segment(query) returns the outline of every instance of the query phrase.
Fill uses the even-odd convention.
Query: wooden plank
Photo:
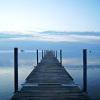
[[[24,85],[23,83],[21,90],[19,92],[15,93],[13,97],[12,96],[12,100],[89,100],[89,98],[87,94],[82,92],[79,87],[79,86],[74,83],[73,79],[65,69],[59,62],[56,57],[54,57],[53,53],[50,51],[46,51],[45,55],[41,61],[29,75],[26,79],[26,81]]]

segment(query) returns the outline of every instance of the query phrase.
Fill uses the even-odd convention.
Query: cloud
[[[9,34],[7,39],[7,35],[5,39],[4,37],[0,39],[3,40],[13,40],[20,41],[18,40],[24,41],[22,40],[29,41],[34,41],[32,40],[38,41],[42,41],[57,42],[95,42],[100,41],[100,36],[98,35],[99,36],[95,35],[91,35],[87,34],[89,35],[85,35],[71,34],[50,34],[38,32],[29,32],[31,33],[23,34],[25,33],[17,34],[16,34],[9,36],[11,34]]]

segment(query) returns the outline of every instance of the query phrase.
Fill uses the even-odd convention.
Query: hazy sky
[[[66,31],[100,31],[100,0],[0,0],[0,31],[40,31],[49,30]]]

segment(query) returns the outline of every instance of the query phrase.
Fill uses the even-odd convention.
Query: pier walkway
[[[79,87],[79,86],[74,83],[73,79],[57,59],[50,50],[45,55],[41,61],[33,70],[26,79],[25,83],[22,86],[21,90],[13,94],[12,100],[89,100],[89,98],[87,94],[83,92],[82,91]]]

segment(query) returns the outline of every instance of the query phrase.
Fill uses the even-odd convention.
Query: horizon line
[[[91,32],[95,33],[99,33],[100,31],[68,31],[62,30],[64,31],[56,30],[49,30],[37,31],[32,30],[28,31],[23,31],[25,30],[21,31],[17,31],[11,30],[13,31],[0,31],[0,33],[3,32],[3,33],[10,32],[8,33],[12,32],[17,33],[22,33],[27,32],[25,33],[31,32],[29,33],[34,32],[40,32],[38,33],[47,32],[71,32],[69,33],[74,32],[76,33],[77,32],[83,32],[81,33],[86,32],[91,33]]]

